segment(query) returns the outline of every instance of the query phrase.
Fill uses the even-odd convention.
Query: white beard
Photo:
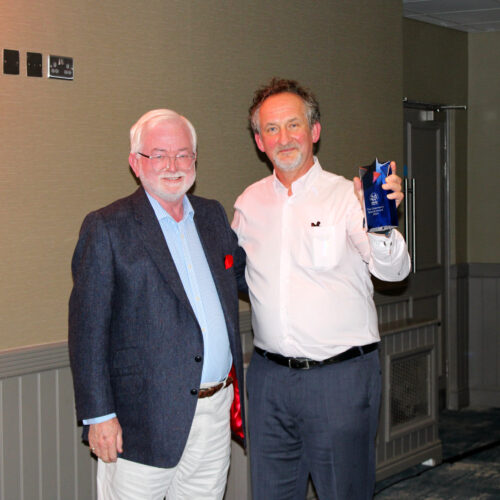
[[[288,172],[296,170],[302,164],[303,158],[302,151],[298,150],[295,160],[291,161],[285,162],[279,159],[279,151],[275,153],[273,157],[274,163],[280,170]],[[282,149],[286,149],[286,147]]]
[[[160,199],[167,202],[175,202],[184,196],[187,191],[191,188],[195,181],[196,177],[196,170],[193,168],[192,172],[180,172],[173,175],[161,175],[158,182],[155,185],[142,179],[141,180],[145,189],[155,195]],[[183,182],[178,186],[176,191],[172,192],[161,188],[161,178],[177,177],[179,176],[183,177]]]

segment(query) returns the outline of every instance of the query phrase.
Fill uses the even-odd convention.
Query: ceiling
[[[420,21],[438,25],[444,27],[469,32],[483,32],[500,31],[500,0],[403,0],[403,13],[404,17]]]

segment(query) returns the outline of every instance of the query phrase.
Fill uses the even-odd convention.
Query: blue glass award
[[[376,159],[370,166],[359,167],[359,173],[362,183],[364,196],[366,223],[369,232],[384,232],[398,226],[398,218],[395,200],[387,199],[387,195],[393,191],[381,189],[387,176],[391,175],[392,171],[390,166],[390,162],[381,163]]]

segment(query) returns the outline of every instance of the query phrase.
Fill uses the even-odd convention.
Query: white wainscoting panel
[[[77,425],[74,407],[73,387],[66,341],[62,342],[0,352],[0,500],[96,500],[96,475],[97,463],[81,440],[82,427]],[[232,443],[232,461],[225,500],[251,500],[247,456],[240,446]],[[252,342],[251,337],[250,312],[243,312],[240,318],[244,350],[251,349]]]
[[[469,380],[470,400],[471,406],[481,406],[500,407],[500,264],[468,264],[468,306],[469,346]]]
[[[0,500],[95,500],[95,461],[91,458],[88,448],[80,442],[81,427],[76,425],[71,374],[68,364],[68,358],[60,355],[60,345],[50,345],[21,351],[28,356],[28,362],[21,363],[22,369],[27,370],[23,375],[17,370],[14,376],[4,376],[12,373],[13,359],[20,359],[20,351],[3,352],[0,357],[0,478]],[[51,358],[50,354],[58,356],[61,366],[56,368],[54,361],[42,362]],[[41,355],[36,363],[32,363],[37,352]]]

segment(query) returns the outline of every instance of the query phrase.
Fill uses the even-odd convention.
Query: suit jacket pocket
[[[117,377],[127,375],[141,373],[141,362],[139,354],[139,349],[135,346],[132,347],[129,347],[115,351],[112,358],[112,365],[111,373],[113,377]]]

